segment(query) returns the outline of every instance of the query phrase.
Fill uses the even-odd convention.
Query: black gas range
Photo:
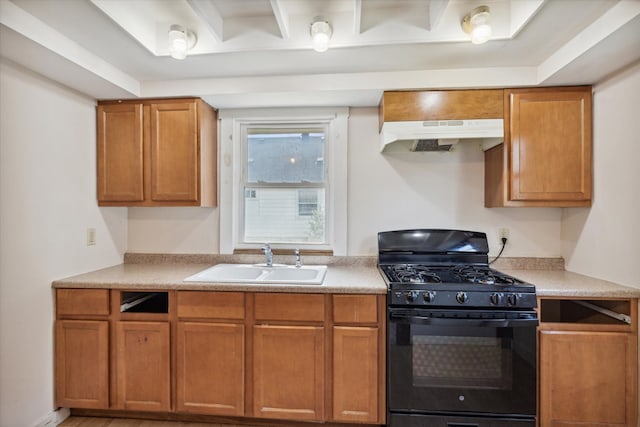
[[[485,233],[464,230],[419,229],[382,232],[378,234],[379,269],[389,288],[388,305],[388,425],[394,427],[444,427],[461,425],[479,427],[535,426],[536,406],[536,332],[537,320],[535,286],[490,268],[488,260],[488,242]]]

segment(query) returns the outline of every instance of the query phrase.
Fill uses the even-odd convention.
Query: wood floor
[[[264,425],[260,426],[238,425],[210,423],[171,421],[160,421],[133,419],[90,417],[71,416],[58,426],[61,427],[265,427]]]

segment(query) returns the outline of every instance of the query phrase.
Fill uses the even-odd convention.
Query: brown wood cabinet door
[[[143,201],[144,197],[143,134],[143,109],[142,104],[127,104],[101,105],[97,107],[97,193],[98,201],[113,202],[134,202]]]
[[[151,200],[156,201],[191,201],[195,202],[199,200],[200,172],[197,123],[197,105],[195,101],[184,102],[151,104],[150,109],[150,122],[151,128],[150,147]]]
[[[170,359],[169,336],[169,324],[165,322],[133,322],[121,321],[116,323],[116,408],[121,409],[140,411],[170,411]]]
[[[253,395],[253,416],[265,418],[277,418],[295,420],[323,420],[324,378],[324,328],[319,326],[286,326],[256,325],[254,329],[253,358]]]
[[[65,407],[82,408],[105,409],[109,406],[108,356],[109,356],[108,321],[60,320],[56,322],[56,368],[55,372],[56,392],[56,405]]]
[[[510,159],[511,163],[510,178],[510,199],[516,201],[587,201],[591,199],[592,136],[591,127],[591,88],[571,90],[550,89],[546,90],[516,90],[506,91],[509,98],[510,117],[509,128],[505,137],[510,139]]]
[[[637,392],[637,337],[630,333],[600,332],[540,331],[540,427],[567,427],[571,426],[610,427],[635,427],[637,422],[636,406]]]
[[[244,325],[236,324],[179,322],[177,326],[177,410],[181,412],[218,415],[229,415],[240,416],[244,415]]]
[[[378,369],[379,365],[378,350],[378,328],[372,327],[357,327],[335,326],[333,330],[333,421],[377,423],[378,419],[378,404],[379,390]]]
[[[474,119],[496,119],[503,118],[504,111],[503,104],[503,89],[478,89],[476,90],[445,90],[423,91],[385,91],[379,107],[379,113],[381,121],[380,126],[386,121],[408,121]]]

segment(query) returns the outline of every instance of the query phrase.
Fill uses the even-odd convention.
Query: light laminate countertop
[[[620,285],[612,282],[562,270],[516,270],[502,269],[501,271],[527,282],[534,284],[536,288],[537,295],[541,297],[564,297],[587,298],[636,298],[640,297],[640,289]]]
[[[223,291],[287,292],[306,293],[346,293],[385,294],[388,290],[376,266],[376,257],[341,257],[335,263],[331,257],[325,257],[314,264],[327,263],[328,267],[323,285],[211,283],[182,282],[185,278],[207,268],[216,263],[230,262],[230,258],[218,259],[213,262],[181,262],[181,258],[171,258],[171,262],[164,256],[149,262],[140,262],[126,263],[71,277],[54,281],[53,288],[99,288],[140,290],[200,290]],[[602,298],[640,298],[640,289],[625,286],[579,274],[561,270],[527,269],[509,269],[509,264],[503,264],[497,268],[503,272],[535,285],[538,296],[545,297]],[[239,263],[255,261],[251,259],[236,259]]]
[[[275,284],[211,283],[183,282],[184,279],[211,266],[211,264],[122,264],[104,269],[64,279],[53,281],[53,288],[102,288],[136,290],[195,290],[228,291],[280,292],[313,293],[384,294],[388,291],[386,285],[376,267],[369,265],[330,265],[327,270],[323,285]]]

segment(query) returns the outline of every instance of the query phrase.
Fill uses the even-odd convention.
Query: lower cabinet
[[[175,345],[176,351],[176,411],[183,413],[234,416],[241,416],[245,415],[245,304],[245,294],[238,292],[217,292],[181,291],[176,293],[177,321]]]
[[[56,405],[87,410],[107,410],[143,413],[171,414],[177,419],[199,416],[242,417],[285,420],[292,422],[385,424],[384,397],[385,384],[384,359],[385,295],[350,295],[193,291],[164,291],[152,292],[86,289],[57,289],[56,294]]]
[[[317,421],[323,420],[324,414],[324,328],[316,326],[284,326],[256,325],[254,329],[253,344],[253,412],[255,417]]]
[[[253,391],[252,416],[262,418],[274,418],[307,421],[324,421],[325,371],[325,313],[327,305],[327,295],[317,294],[256,293],[253,296],[253,332],[252,351],[249,356],[252,369],[252,385]]]
[[[110,304],[109,291],[105,289],[57,289],[55,296],[56,311],[55,334],[55,406],[89,409],[109,409],[109,364]]]
[[[115,408],[138,411],[160,411],[165,412],[170,410],[170,355],[169,326],[168,322],[149,322],[121,321],[116,323],[116,397]]]
[[[541,387],[541,426],[556,427],[572,425],[587,425],[595,427],[635,426],[636,422],[633,409],[637,402],[631,400],[635,389],[637,339],[625,333],[607,332],[540,331]]]
[[[379,383],[379,327],[366,327],[334,326],[333,331],[333,411],[332,418],[336,421],[351,421],[375,423],[378,419]]]
[[[374,295],[333,295],[332,300],[333,315],[332,340],[332,421],[341,422],[379,423],[384,422],[384,404],[385,388],[384,371],[381,367],[384,363],[385,346],[384,315],[386,308],[384,301]]]
[[[637,427],[637,370],[638,366],[637,315],[637,299],[574,300],[568,299],[540,299],[539,353],[539,427],[546,427]],[[621,315],[621,320],[613,316]],[[604,314],[598,311],[604,309]]]
[[[105,320],[57,320],[56,325],[55,375],[56,393],[56,405],[60,406],[78,408],[105,409],[109,407],[109,322]]]
[[[177,353],[176,358],[177,373],[176,378],[176,408],[178,412],[218,415],[227,415],[240,416],[244,415],[244,324],[178,322],[176,342]]]

